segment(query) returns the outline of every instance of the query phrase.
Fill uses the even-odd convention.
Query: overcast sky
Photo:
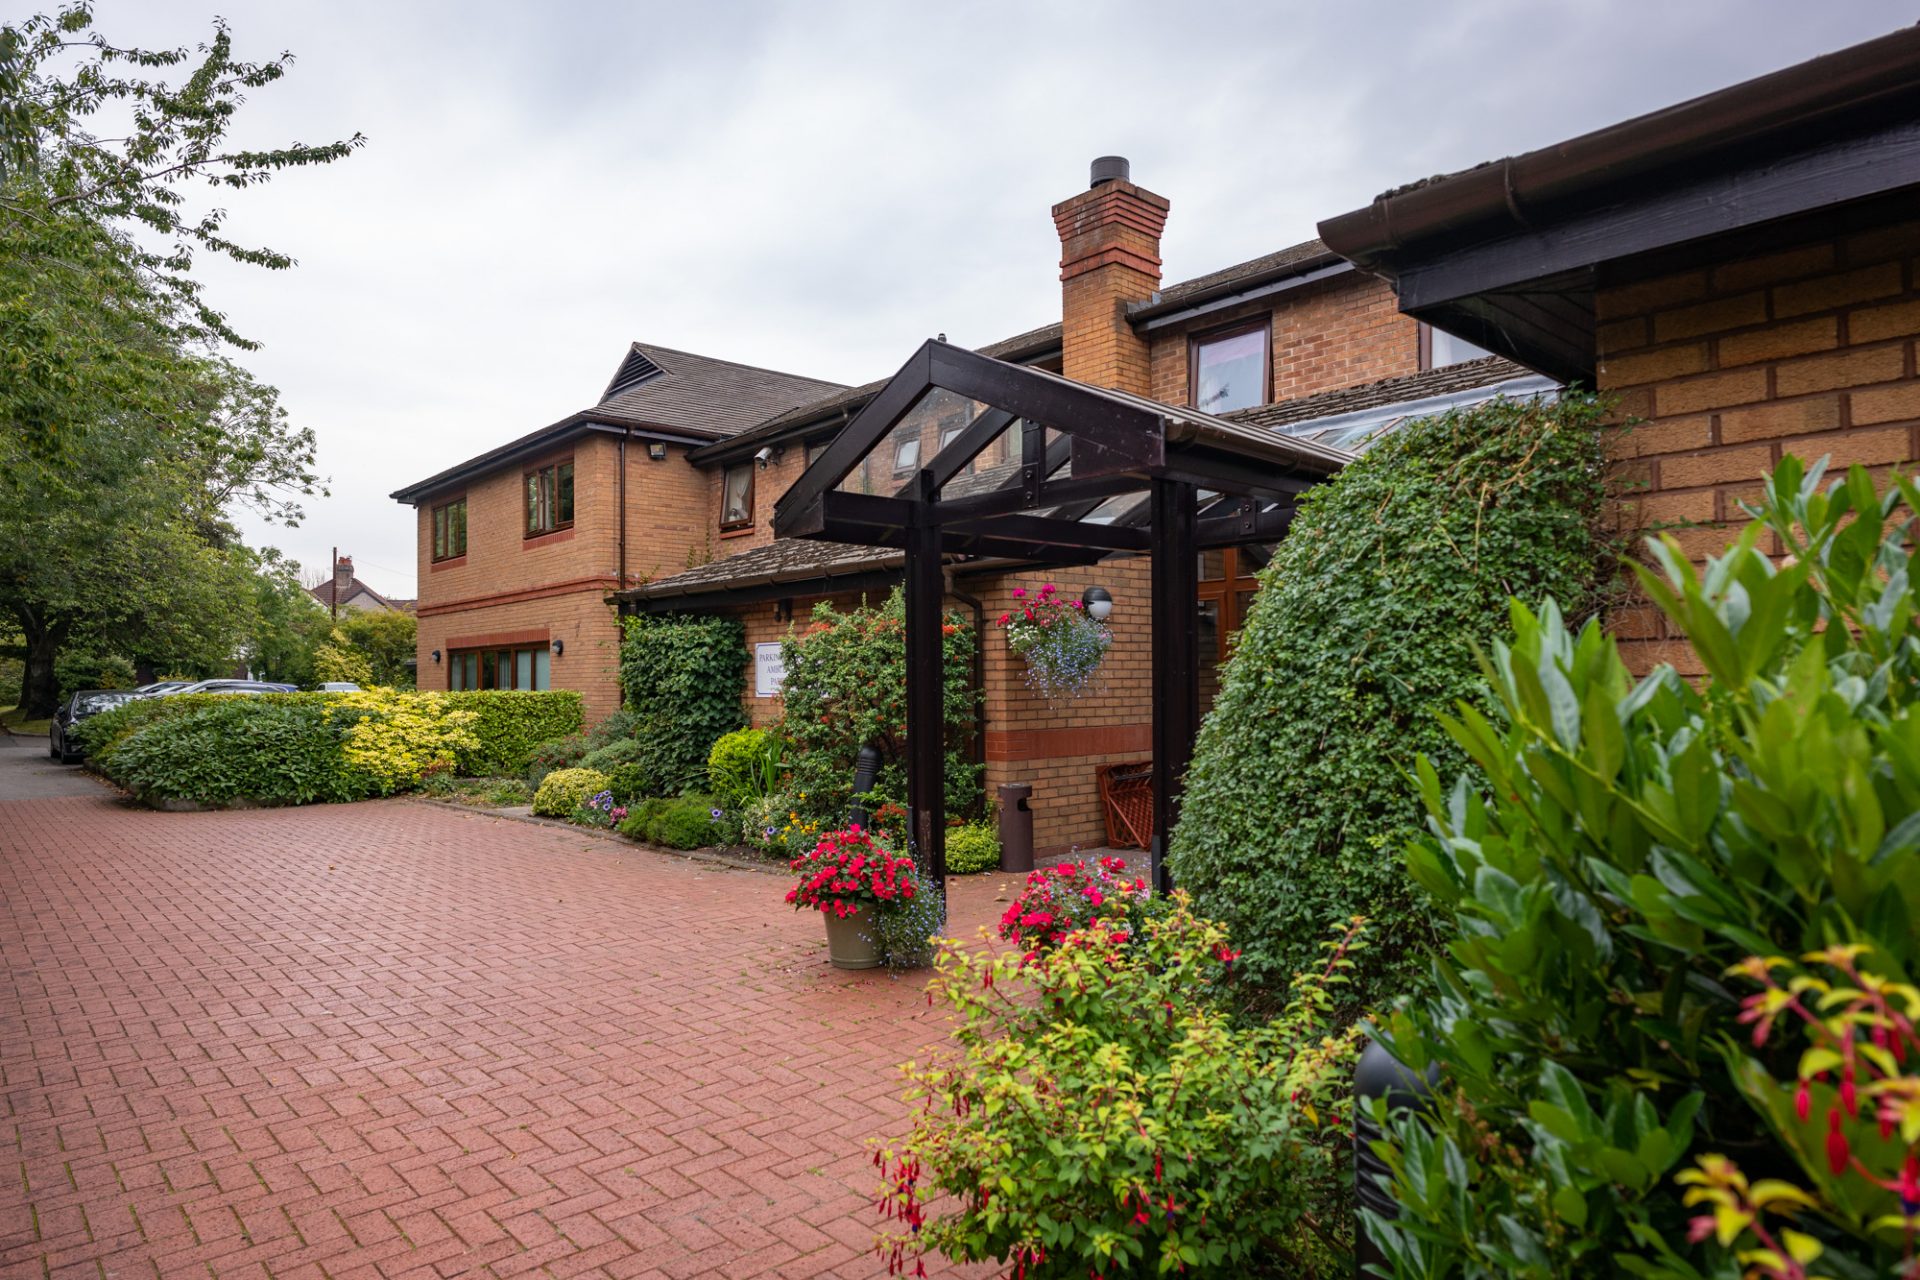
[[[410,0],[100,0],[99,27],[114,41],[167,45],[204,40],[216,12],[228,19],[242,58],[294,51],[297,67],[242,110],[238,140],[261,145],[367,134],[366,149],[327,169],[288,173],[261,190],[224,194],[232,235],[291,253],[300,264],[286,274],[208,262],[211,297],[262,350],[241,357],[316,434],[332,491],[296,530],[246,523],[247,535],[319,570],[336,543],[376,590],[415,594],[413,515],[386,496],[394,489],[593,403],[633,338],[849,383],[884,376],[934,332],[974,346],[1058,319],[1058,247],[1048,207],[1083,188],[1093,155],[1128,155],[1134,180],[1173,202],[1162,250],[1170,283],[1310,238],[1319,219],[1360,206],[1387,187],[1555,141],[1913,23],[1915,5],[1878,0],[1648,0],[1277,3],[851,3],[417,3]]]

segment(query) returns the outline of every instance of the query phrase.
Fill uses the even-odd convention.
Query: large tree
[[[360,138],[262,151],[229,147],[225,138],[244,95],[283,76],[291,55],[259,63],[236,62],[224,23],[197,50],[118,47],[93,28],[90,7],[78,2],[55,13],[0,26],[0,605],[20,634],[25,666],[21,701],[30,716],[50,713],[56,694],[52,660],[69,642],[106,639],[129,657],[173,666],[219,664],[241,651],[257,605],[252,563],[226,518],[236,505],[291,524],[300,518],[299,498],[318,492],[312,433],[291,428],[273,393],[219,354],[221,346],[250,347],[205,300],[192,266],[201,249],[274,270],[292,265],[287,255],[227,238],[220,208],[197,208],[189,193],[252,188],[284,168],[326,163],[348,154]]]

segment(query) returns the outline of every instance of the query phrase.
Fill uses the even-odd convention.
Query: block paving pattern
[[[928,1007],[920,980],[832,971],[818,920],[784,908],[779,881],[507,820],[405,801],[270,811],[160,815],[102,796],[0,802],[0,954],[8,972],[0,1012],[0,1175],[19,1189],[0,1194],[0,1276],[210,1276],[213,1280],[455,1276],[848,1277],[878,1275],[868,1137],[902,1127],[896,1064],[945,1035],[944,1012]],[[966,927],[989,919],[998,884],[958,885],[953,918]]]

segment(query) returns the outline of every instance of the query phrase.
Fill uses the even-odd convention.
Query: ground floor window
[[[476,690],[487,689],[544,691],[550,688],[550,652],[545,644],[512,648],[456,650],[451,653],[448,666],[449,690]]]
[[[1270,544],[1251,544],[1200,552],[1198,570],[1198,600],[1199,616],[1197,657],[1200,671],[1201,707],[1203,714],[1219,690],[1219,667],[1226,660],[1229,638],[1243,626],[1259,584],[1255,575],[1269,562],[1275,548]]]

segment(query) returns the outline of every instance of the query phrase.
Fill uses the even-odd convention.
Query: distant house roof
[[[356,577],[350,577],[346,590],[339,595],[338,602],[342,607],[361,595],[366,595],[384,608],[395,611],[410,612],[415,604],[413,600],[389,599]],[[330,578],[318,585],[306,589],[323,606],[332,607],[335,603],[335,580]]]
[[[730,436],[776,415],[843,389],[839,383],[784,373],[651,344],[633,342],[596,404],[391,493],[396,500],[409,503],[513,461],[591,432],[636,432],[696,444]]]

